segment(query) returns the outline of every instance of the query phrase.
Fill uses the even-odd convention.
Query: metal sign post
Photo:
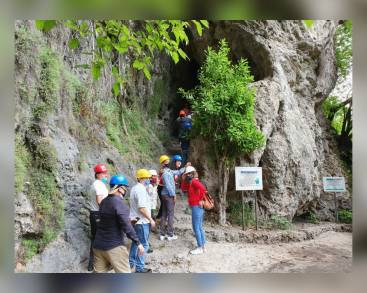
[[[254,207],[255,211],[256,229],[258,229],[257,210],[257,199],[256,190],[263,190],[262,177],[262,167],[235,167],[236,190],[242,190],[242,229],[245,230],[245,222],[244,207],[245,201],[244,194],[243,190],[250,190],[255,191],[254,195],[255,201]]]
[[[242,202],[242,230],[245,230],[245,221],[244,210],[245,200],[244,195],[244,191],[241,192]]]
[[[254,191],[254,204],[255,202],[254,206],[255,214],[256,230],[258,230],[258,215],[257,200],[257,191]]]
[[[338,222],[338,209],[337,196],[337,192],[345,192],[346,190],[345,185],[345,181],[344,177],[323,177],[323,183],[324,191],[327,192],[332,192],[334,195],[334,199],[335,217],[335,221]]]

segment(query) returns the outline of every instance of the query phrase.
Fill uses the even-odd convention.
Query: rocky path
[[[205,229],[208,241],[206,254],[193,256],[189,254],[189,250],[195,247],[195,241],[191,228],[191,216],[185,213],[187,205],[185,201],[178,200],[176,206],[176,233],[179,237],[177,241],[160,241],[157,234],[151,233],[151,243],[155,251],[147,256],[147,266],[151,267],[155,273],[197,273],[202,272],[225,273],[288,272],[350,272],[352,265],[352,235],[350,231],[351,227],[347,225],[324,223],[318,225],[306,224],[298,224],[289,231],[255,231],[251,230],[243,231],[235,227],[217,228],[205,222]]]

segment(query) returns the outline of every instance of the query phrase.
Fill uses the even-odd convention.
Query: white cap
[[[185,174],[196,171],[196,169],[192,166],[187,166],[185,169],[185,173],[183,174]]]
[[[158,175],[156,170],[149,170],[149,171],[152,177],[153,176],[157,176]]]

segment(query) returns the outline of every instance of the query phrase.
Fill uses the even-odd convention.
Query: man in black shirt
[[[123,175],[116,175],[111,177],[110,184],[111,191],[107,197],[102,200],[99,211],[100,215],[100,220],[94,242],[93,246],[94,254],[94,272],[106,272],[112,268],[116,272],[131,273],[128,259],[129,255],[124,243],[124,239],[123,232],[138,246],[138,254],[140,255],[144,254],[144,248],[139,239],[129,219],[130,211],[128,206],[123,201],[123,196],[127,193],[128,181]]]

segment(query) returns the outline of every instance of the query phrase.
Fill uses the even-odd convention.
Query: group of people
[[[91,246],[88,270],[96,272],[106,272],[112,269],[116,272],[125,272],[148,273],[152,270],[145,267],[145,254],[151,252],[149,241],[151,229],[158,229],[156,221],[160,221],[159,228],[159,239],[171,241],[178,239],[174,232],[174,215],[177,193],[188,197],[188,203],[192,211],[192,226],[198,246],[189,252],[194,255],[205,252],[205,233],[203,229],[203,220],[204,216],[203,199],[207,188],[199,181],[196,169],[187,161],[183,167],[183,158],[179,155],[173,156],[174,167],[170,169],[170,158],[166,155],[162,155],[159,160],[161,167],[159,174],[156,170],[138,169],[135,175],[137,182],[131,189],[127,178],[121,174],[113,175],[109,180],[109,189],[107,188],[108,178],[108,170],[104,164],[99,164],[94,167],[95,179],[90,192],[90,204]],[[131,240],[131,246],[129,252],[125,245],[124,234]],[[158,197],[160,202],[159,213],[155,215],[158,204]],[[124,199],[130,193],[128,205]]]

